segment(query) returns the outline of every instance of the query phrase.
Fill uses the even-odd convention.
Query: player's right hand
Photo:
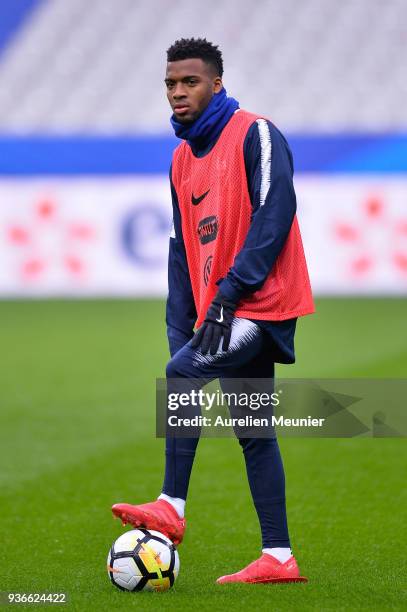
[[[219,348],[222,339],[223,339],[222,350],[227,351],[230,343],[232,323],[237,305],[226,298],[218,291],[207,312],[205,320],[191,341],[191,347],[197,349],[199,346],[201,351],[204,355],[209,351],[211,355],[216,354]]]

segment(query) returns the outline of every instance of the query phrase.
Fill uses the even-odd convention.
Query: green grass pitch
[[[113,588],[106,575],[106,556],[111,543],[124,529],[111,516],[110,507],[115,501],[144,502],[153,499],[161,490],[164,441],[154,438],[155,377],[162,377],[167,357],[163,302],[159,301],[79,301],[0,302],[1,340],[0,394],[1,410],[1,590],[17,592],[67,592],[71,610],[294,610],[362,610],[407,609],[404,597],[406,528],[401,509],[405,507],[406,443],[405,439],[284,439],[280,442],[286,467],[288,514],[293,547],[303,573],[309,577],[308,585],[248,585],[216,586],[217,576],[238,570],[257,556],[261,547],[258,526],[250,498],[240,449],[235,439],[202,439],[191,482],[187,511],[188,531],[180,551],[181,571],[175,587],[167,594],[123,593]],[[407,301],[400,299],[320,299],[317,304],[317,314],[299,321],[297,336],[297,364],[277,367],[277,376],[350,377],[407,377]]]

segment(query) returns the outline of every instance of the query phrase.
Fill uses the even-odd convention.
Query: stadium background
[[[207,0],[203,5],[195,1],[98,0],[87,5],[77,0],[1,0],[0,9],[0,285],[1,342],[2,530],[8,558],[1,582],[2,591],[68,591],[74,609],[141,606],[111,589],[104,574],[104,553],[121,530],[109,517],[109,505],[120,500],[145,501],[160,491],[163,442],[154,438],[154,380],[163,373],[167,355],[164,319],[167,244],[171,218],[167,172],[175,140],[171,132],[163,82],[166,49],[176,38],[202,35],[219,44],[225,57],[225,86],[244,108],[268,115],[286,135],[294,152],[299,218],[317,302],[317,314],[299,323],[296,366],[278,368],[278,376],[345,377],[405,377],[407,361],[406,302],[407,284],[407,116],[406,5],[404,0],[343,0],[260,0],[255,3]],[[278,605],[279,609],[349,609],[401,607],[401,542],[406,533],[397,509],[402,507],[404,440],[282,440],[287,470],[289,510],[295,550],[312,583],[306,588],[253,591],[240,587],[221,592],[212,584],[216,576],[244,565],[255,556],[260,542],[237,444],[230,440],[202,441],[191,488],[189,533],[180,551],[181,571],[175,590],[158,604],[165,609]],[[142,597],[145,610],[157,605],[157,599]]]

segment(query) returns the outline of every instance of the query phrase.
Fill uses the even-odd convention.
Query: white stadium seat
[[[0,57],[0,133],[138,133],[164,132],[169,130],[169,116],[163,84],[166,48],[179,37],[204,36],[221,46],[225,63],[225,86],[240,102],[242,107],[267,115],[285,130],[306,132],[369,131],[403,130],[407,128],[407,115],[404,102],[407,91],[407,66],[405,44],[407,28],[405,0],[306,0],[257,0],[253,4],[243,0],[99,0],[95,2],[46,0],[33,14]]]

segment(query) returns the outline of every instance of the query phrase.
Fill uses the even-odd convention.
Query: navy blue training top
[[[278,129],[269,121],[258,119],[249,129],[244,142],[244,156],[248,187],[252,208],[251,225],[244,244],[225,278],[217,282],[224,296],[236,302],[244,296],[261,288],[274,264],[287,238],[296,210],[296,200],[293,182],[293,157],[287,141]],[[192,338],[197,315],[194,302],[182,232],[181,218],[177,194],[172,180],[170,167],[170,179],[173,213],[173,230],[170,238],[168,266],[168,284],[169,288],[166,311],[167,332],[171,357]],[[266,332],[270,357],[274,362],[291,363],[295,362],[294,339],[297,318],[281,321],[263,321],[252,319]],[[195,157],[202,157],[209,153],[219,138],[220,133],[204,150],[191,147]],[[264,181],[268,179],[268,192],[264,191]]]

